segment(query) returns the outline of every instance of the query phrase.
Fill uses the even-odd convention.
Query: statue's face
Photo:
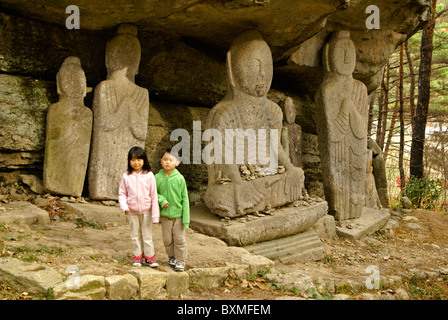
[[[353,42],[349,39],[339,39],[335,44],[333,48],[333,52],[331,53],[332,59],[331,63],[333,71],[342,75],[351,75],[355,69],[356,61],[356,53],[355,48]]]
[[[86,92],[86,78],[84,72],[80,67],[73,66],[68,66],[59,74],[58,83],[60,92],[66,96],[70,98],[80,98],[85,96]]]
[[[139,67],[141,51],[139,43],[137,39],[126,35],[122,35],[110,40],[106,48],[106,67],[110,74],[116,71],[121,70],[127,68],[128,77],[133,78],[138,72],[138,67]]]
[[[273,75],[273,67],[272,56],[269,48],[266,43],[256,42],[239,49],[232,57],[232,72],[236,86],[248,94],[255,97],[262,97],[269,91]]]

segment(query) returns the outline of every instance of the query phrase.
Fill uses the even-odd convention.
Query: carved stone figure
[[[385,163],[381,149],[373,139],[369,138],[368,141],[368,149],[372,150],[372,154],[373,161],[372,159],[373,172],[374,178],[377,191],[382,207],[387,208],[389,207],[389,200],[387,185],[387,181]]]
[[[228,51],[226,63],[229,87],[226,95],[210,112],[207,118],[206,129],[214,129],[221,134],[223,145],[219,146],[215,139],[214,152],[220,147],[224,154],[235,151],[224,146],[226,130],[239,130],[247,132],[251,130],[257,133],[264,130],[266,134],[266,139],[258,135],[256,141],[249,139],[245,142],[244,164],[256,166],[260,169],[262,173],[257,179],[243,180],[240,174],[240,167],[237,161],[229,163],[223,160],[220,164],[215,158],[213,163],[208,164],[208,186],[205,196],[205,202],[211,211],[220,216],[229,217],[240,216],[260,210],[277,207],[295,201],[301,196],[304,183],[304,174],[301,168],[295,168],[281,146],[280,140],[282,125],[282,110],[277,104],[267,98],[273,75],[273,65],[271,52],[269,47],[257,30],[247,30],[238,35]],[[275,146],[271,151],[278,156],[279,170],[272,168],[272,161],[269,168],[264,167],[260,155],[260,143],[265,145],[268,150],[271,145]],[[258,149],[256,163],[250,163],[248,153]],[[270,141],[271,132],[277,133]]]
[[[283,104],[284,122],[282,130],[282,145],[286,153],[290,158],[292,164],[297,167],[302,167],[302,133],[301,126],[295,123],[296,111],[294,103],[291,97],[287,97]]]
[[[375,181],[373,170],[373,151],[369,149],[367,151],[366,164],[366,168],[365,191],[365,206],[368,207],[377,209],[381,208],[381,205],[376,186]]]
[[[351,41],[349,32],[341,31],[333,34],[323,50],[323,59],[324,75],[323,82],[318,91],[316,98],[318,108],[316,113],[319,143],[325,195],[329,208],[329,213],[334,215],[337,220],[358,218],[365,203],[365,180],[366,166],[368,99],[366,86],[360,81],[353,79],[352,74],[355,68],[356,60],[355,44]]]
[[[78,57],[67,57],[63,63],[56,77],[57,87],[57,92],[59,96],[59,101],[51,105],[47,114],[46,135],[43,175],[44,190],[49,193],[62,195],[81,196],[83,189],[87,168],[92,128],[92,111],[84,105],[84,98],[86,94],[86,78]]]
[[[145,147],[149,108],[149,94],[147,90],[138,86],[133,82],[138,71],[141,53],[140,43],[137,38],[137,27],[125,24],[119,26],[116,36],[107,43],[106,50],[106,56],[107,80],[101,82],[95,89],[93,105],[94,122],[91,153],[89,165],[89,194],[91,199],[109,199],[116,200],[118,196],[118,186],[121,176],[127,167],[127,154],[129,149],[134,146]]]

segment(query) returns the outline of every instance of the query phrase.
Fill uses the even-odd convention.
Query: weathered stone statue
[[[376,187],[377,191],[382,207],[387,208],[389,207],[389,200],[387,185],[387,181],[385,163],[382,153],[381,149],[373,139],[369,138],[368,141],[368,149],[372,150],[372,154],[373,161],[372,159],[373,173]]]
[[[56,77],[57,89],[59,96],[59,101],[51,105],[47,114],[46,131],[46,138],[43,173],[43,181],[45,192],[62,195],[81,196],[83,189],[87,168],[92,128],[92,111],[84,105],[84,98],[86,94],[86,78],[79,59],[75,57],[67,57],[63,63]]]
[[[358,218],[365,203],[365,180],[366,166],[368,99],[366,86],[352,77],[356,62],[356,53],[354,44],[351,40],[349,32],[341,31],[333,34],[323,50],[323,59],[324,75],[323,82],[319,89],[316,97],[318,109],[316,113],[317,123],[325,196],[329,206],[329,213],[334,215],[339,220]]]
[[[373,170],[373,151],[367,148],[366,164],[366,168],[365,191],[365,205],[366,207],[378,209],[381,208],[381,205],[376,186],[375,181]]]
[[[210,112],[207,119],[206,128],[215,130],[221,133],[222,139],[222,152],[226,153],[236,151],[224,146],[226,130],[234,131],[239,130],[247,132],[266,132],[266,140],[259,134],[255,142],[248,138],[245,145],[244,164],[255,166],[261,171],[257,178],[247,180],[242,178],[240,172],[240,165],[236,162],[229,163],[223,160],[221,164],[216,160],[208,166],[208,186],[205,196],[205,202],[211,211],[220,216],[229,217],[235,217],[272,207],[272,208],[293,202],[301,196],[304,183],[304,174],[301,168],[295,168],[281,146],[280,140],[282,127],[282,109],[276,104],[267,98],[273,75],[273,63],[270,48],[257,30],[247,30],[238,35],[227,54],[227,59],[226,63],[229,87],[226,96]],[[278,163],[280,170],[273,168],[270,161],[270,169],[262,166],[267,164],[261,161],[259,149],[255,163],[250,163],[248,153],[257,149],[261,144],[267,146],[275,145],[270,154],[278,154]],[[276,134],[273,141],[270,140],[272,130]],[[216,144],[214,150],[216,152],[218,145]]]
[[[294,103],[291,97],[287,97],[283,104],[284,122],[282,130],[282,135],[281,139],[283,148],[290,159],[292,164],[297,167],[302,167],[302,133],[301,126],[295,123],[296,111]]]
[[[137,38],[137,27],[125,24],[119,26],[115,37],[107,43],[106,52],[106,67],[108,72],[107,80],[101,82],[95,89],[93,105],[94,123],[91,153],[89,165],[89,194],[91,199],[109,199],[116,200],[118,196],[118,186],[121,176],[127,167],[127,154],[129,149],[134,146],[145,147],[149,108],[149,94],[147,90],[136,85],[133,80],[138,72],[141,53],[140,43]]]

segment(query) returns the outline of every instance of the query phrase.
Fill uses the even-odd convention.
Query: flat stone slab
[[[323,259],[324,255],[324,247],[319,237],[313,229],[295,235],[246,246],[244,248],[255,254],[264,256],[270,259],[278,259],[281,263],[304,262]]]
[[[40,293],[44,293],[51,288],[58,286],[62,283],[62,275],[53,269],[47,266],[41,264],[24,262],[14,258],[7,258],[4,260],[0,258],[0,279],[5,282],[16,288],[20,288],[20,290],[36,294]]]
[[[50,223],[50,219],[49,215],[46,211],[41,209],[35,205],[29,202],[25,201],[15,201],[6,204],[2,204],[0,208],[0,222],[8,224],[10,223],[19,224],[17,225],[23,224],[30,225],[35,224],[42,225],[46,225]]]
[[[103,226],[108,225],[115,223],[122,224],[127,224],[126,216],[121,210],[118,206],[108,206],[100,204],[86,203],[74,203],[66,201],[61,201],[61,202],[67,210],[72,210],[72,214],[73,213],[78,216],[84,215],[85,218],[89,221],[91,221]]]
[[[322,217],[326,214],[328,209],[327,202],[324,201],[313,205],[297,207],[285,207],[275,210],[272,215],[267,215],[245,223],[238,222],[238,218],[225,221],[211,212],[205,204],[194,205],[190,209],[190,227],[194,230],[204,234],[218,238],[224,241],[230,246],[245,246],[257,243],[281,238],[300,233],[308,230]]]
[[[390,214],[388,210],[380,210],[371,208],[363,207],[360,218],[342,221],[342,226],[336,228],[336,232],[338,236],[353,239],[359,239],[367,235],[372,234],[380,229],[385,226],[390,218]]]

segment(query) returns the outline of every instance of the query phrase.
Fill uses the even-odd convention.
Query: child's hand
[[[167,202],[163,207],[163,209],[165,209],[169,207],[169,205]]]
[[[125,212],[125,215],[128,215],[130,212],[130,210],[125,210],[124,214]]]

